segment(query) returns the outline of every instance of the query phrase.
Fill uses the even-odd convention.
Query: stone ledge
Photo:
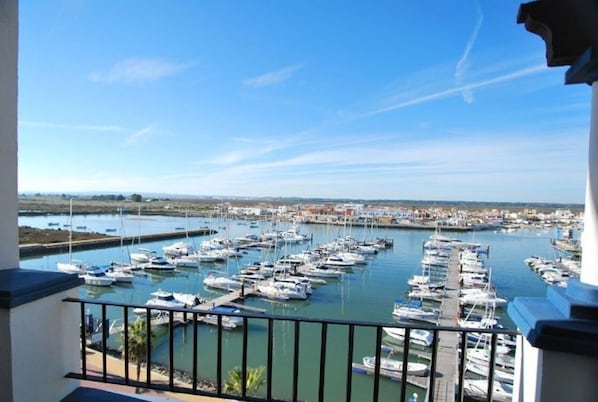
[[[61,400],[61,402],[137,402],[147,400],[112,392],[98,389],[82,387],[78,387],[71,393]]]
[[[76,275],[67,274],[58,272],[42,271],[16,268],[12,269],[0,270],[0,308],[5,309],[9,309],[44,298],[48,296],[80,286],[84,281]]]
[[[508,306],[508,314],[531,345],[541,349],[598,357],[598,321],[596,317],[597,305],[591,303],[595,299],[590,290],[598,291],[598,289],[579,284],[572,278],[570,282],[571,288],[566,291],[548,289],[548,297],[544,298],[534,297],[517,297]]]

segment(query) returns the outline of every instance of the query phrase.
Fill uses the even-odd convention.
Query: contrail
[[[461,57],[456,66],[455,75],[455,81],[456,85],[460,85],[463,83],[467,67],[467,63],[470,52],[476,40],[481,27],[483,22],[483,15],[479,6],[476,2],[478,13],[478,19],[473,31],[467,43],[464,51]],[[469,86],[464,86],[462,90],[462,95],[465,102],[470,103],[474,102],[473,94]]]

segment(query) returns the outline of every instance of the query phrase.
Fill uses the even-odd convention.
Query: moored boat
[[[401,361],[388,358],[380,358],[380,368],[384,370],[391,371],[401,375],[403,367],[403,362]],[[428,369],[427,365],[422,363],[408,362],[407,367],[407,375],[417,375],[421,376],[426,374]],[[363,359],[363,363],[365,367],[372,368],[376,368],[377,365],[375,356],[364,356]]]

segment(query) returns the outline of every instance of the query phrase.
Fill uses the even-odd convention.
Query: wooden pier
[[[235,290],[204,303],[198,305],[193,307],[192,310],[208,313],[215,307],[226,305],[233,305],[240,309],[245,309],[250,310],[256,312],[260,312],[260,309],[254,308],[240,304],[234,303],[237,300],[242,299],[248,296],[255,295],[257,291],[254,287],[250,286],[246,286],[240,290]]]
[[[457,332],[440,332],[436,359],[436,377],[433,388],[433,400],[440,402],[454,402],[455,398],[457,382],[458,346],[459,341]],[[445,289],[446,293],[441,305],[441,312],[438,325],[446,327],[455,327],[459,308],[459,250],[455,249],[452,253],[449,262]],[[427,394],[425,400],[429,400],[429,395]],[[429,383],[427,388],[429,393],[430,388]]]

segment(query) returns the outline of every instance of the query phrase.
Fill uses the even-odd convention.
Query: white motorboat
[[[229,291],[241,289],[242,285],[242,282],[223,276],[218,276],[214,273],[210,272],[204,279],[203,283],[206,287],[223,290]]]
[[[273,286],[266,282],[258,283],[257,287],[258,295],[274,300],[288,300],[289,296],[285,293],[283,289]]]
[[[69,262],[56,262],[57,269],[62,272],[72,274],[83,274],[87,268],[87,264],[83,262],[78,260],[70,259]]]
[[[306,268],[300,271],[307,276],[327,278],[340,278],[345,272],[338,270],[321,265],[315,265],[307,265]]]
[[[224,329],[234,329],[238,327],[243,325],[243,317],[231,315],[222,315],[220,320],[221,324]],[[218,306],[211,309],[212,312],[217,313],[240,313],[241,311],[234,307]],[[208,324],[214,325],[218,326],[219,314],[208,314],[202,317],[202,321]]]
[[[415,287],[410,291],[408,293],[408,297],[414,299],[431,300],[435,300],[437,301],[442,299],[445,295],[445,291],[443,289],[427,288],[425,285],[420,287]]]
[[[174,257],[187,256],[195,252],[195,248],[191,243],[183,241],[179,241],[170,245],[162,247],[164,254],[168,257]]]
[[[368,263],[364,254],[355,252],[347,251],[339,251],[341,252],[337,252],[337,255],[344,260],[348,261],[352,261],[357,265],[364,265]]]
[[[139,265],[145,270],[162,271],[162,272],[167,271],[174,271],[176,267],[172,264],[162,257],[157,255],[153,255],[149,257],[148,262]]]
[[[331,255],[326,258],[322,261],[322,265],[332,268],[339,269],[350,269],[355,266],[355,261],[350,260],[346,260],[337,255]]]
[[[98,267],[91,267],[78,277],[85,279],[84,280],[86,285],[99,286],[110,286],[116,281],[112,278],[107,276],[102,268]]]
[[[466,355],[467,361],[479,364],[483,364],[488,365],[490,361],[490,352],[485,348],[467,348]],[[497,353],[495,356],[495,367],[512,371],[515,367],[515,359],[511,356]]]
[[[215,254],[211,253],[211,250],[206,250],[202,249],[195,252],[189,255],[188,258],[194,259],[201,263],[214,262],[217,260],[217,256]]]
[[[462,305],[472,305],[483,306],[498,307],[503,306],[507,304],[507,300],[503,298],[498,297],[492,292],[474,292],[459,297],[459,300]]]
[[[289,299],[298,299],[303,300],[307,299],[308,295],[305,288],[302,284],[291,283],[287,282],[283,282],[275,280],[268,280],[260,282],[257,286],[259,292],[263,292],[264,289],[268,287],[267,292],[271,292],[271,288],[275,288],[279,291],[274,294],[279,294],[285,296]]]
[[[488,398],[488,380],[479,380],[465,379],[463,385],[464,395],[473,399],[486,401]],[[492,389],[492,401],[501,402],[511,402],[513,395],[513,389],[512,385],[500,382],[501,381],[494,381]]]
[[[114,282],[127,283],[132,283],[135,275],[131,273],[126,271],[126,269],[121,268],[117,266],[110,266],[104,270],[106,275],[114,280]]]
[[[436,311],[428,310],[423,308],[421,302],[408,302],[406,303],[400,300],[396,300],[394,305],[392,313],[393,317],[400,320],[406,320],[429,321],[434,320],[438,315]]]
[[[444,289],[446,282],[444,281],[431,281],[430,276],[426,275],[413,275],[408,281],[409,286],[422,287],[426,287],[430,289]]]
[[[487,378],[489,375],[488,364],[483,364],[471,362],[466,362],[466,370],[479,375]],[[496,380],[504,383],[513,384],[514,380],[514,372],[495,368],[493,372],[494,378]]]
[[[183,256],[173,257],[168,259],[168,262],[178,268],[199,268],[199,261],[191,256],[181,255]]]
[[[156,253],[155,252],[145,248],[139,248],[137,253],[130,253],[130,259],[132,263],[140,264],[147,263],[149,262],[152,255],[156,255]]]
[[[279,282],[284,282],[290,285],[287,287],[300,287],[307,295],[311,295],[313,292],[312,286],[309,278],[300,276],[288,275],[276,275],[273,277],[274,281]]]
[[[427,347],[433,344],[433,334],[429,331],[421,329],[416,329],[414,328],[410,330],[410,335],[409,339],[410,343],[411,343]],[[383,327],[384,332],[392,338],[400,341],[404,341],[406,329],[402,328],[388,327]]]
[[[403,365],[402,361],[386,358],[380,358],[380,369],[390,371],[400,374],[402,373]],[[420,376],[425,375],[428,369],[427,365],[422,363],[408,362],[407,367],[407,375],[416,375]],[[377,365],[375,356],[364,356],[363,359],[363,363],[365,367],[372,368],[376,368]]]
[[[183,309],[192,307],[200,304],[207,301],[206,300],[196,295],[184,293],[176,293],[165,291],[160,289],[151,293],[153,297],[144,304],[149,307],[155,307],[156,309],[151,309],[151,314],[156,314],[160,313],[159,308],[170,308]],[[146,314],[146,308],[135,308],[134,310],[135,314],[142,315]]]
[[[462,286],[469,287],[484,287],[489,285],[488,275],[484,273],[463,272],[459,274],[459,280]]]
[[[158,290],[150,294],[155,297],[148,300],[145,304],[146,306],[160,308],[160,307],[169,308],[185,308],[185,303],[177,300],[171,292],[167,292],[162,290]],[[135,314],[142,315],[146,314],[146,308],[135,308],[134,311]],[[157,309],[156,310],[152,309],[150,314],[157,314],[161,311]]]

